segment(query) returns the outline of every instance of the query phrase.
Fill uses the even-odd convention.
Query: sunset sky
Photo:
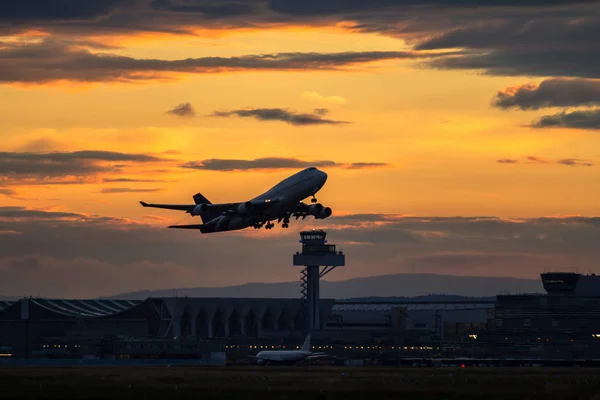
[[[347,254],[347,266],[327,279],[411,272],[536,278],[546,268],[578,267],[580,272],[600,271],[600,3],[595,1],[485,0],[12,0],[0,3],[0,295],[97,296],[136,290],[296,280],[300,271],[290,266],[300,230],[322,226]],[[172,231],[165,226],[198,222],[182,212],[141,208],[139,201],[187,204],[198,191],[214,203],[248,200],[298,170],[313,165],[325,170],[330,178],[317,199],[334,210],[331,219],[292,222],[290,229],[254,230],[203,235],[195,231]]]

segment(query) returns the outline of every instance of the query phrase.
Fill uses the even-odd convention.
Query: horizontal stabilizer
[[[167,228],[185,229],[200,229],[205,226],[203,225],[205,224],[193,224],[191,225],[176,225],[170,226]]]

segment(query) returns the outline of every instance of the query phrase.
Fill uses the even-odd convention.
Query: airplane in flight
[[[301,361],[314,359],[317,358],[327,357],[328,354],[321,352],[317,353],[311,352],[310,347],[311,334],[308,333],[300,350],[273,350],[261,351],[254,356],[250,356],[250,358],[255,359],[257,363],[262,365],[273,364],[295,364]]]
[[[288,228],[291,217],[304,219],[311,215],[318,219],[328,218],[332,213],[331,208],[324,206],[317,202],[315,195],[324,185],[327,179],[327,174],[315,167],[309,167],[283,180],[264,193],[250,200],[236,203],[212,203],[199,193],[193,196],[195,204],[187,205],[157,204],[150,204],[140,201],[141,206],[183,211],[193,216],[200,216],[203,224],[181,225],[173,225],[168,228],[187,229],[196,229],[203,233],[209,233],[229,231],[244,229],[248,227],[271,229],[275,226],[272,221],[282,222],[282,228]],[[301,201],[312,196],[312,204],[308,205]]]

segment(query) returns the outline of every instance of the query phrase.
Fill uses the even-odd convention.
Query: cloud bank
[[[290,229],[269,231],[269,240],[243,232],[214,235],[201,235],[137,223],[124,219],[65,211],[61,212],[19,207],[0,207],[2,230],[16,233],[3,235],[0,241],[0,290],[6,295],[40,294],[46,296],[64,296],[93,297],[134,290],[225,285],[259,281],[271,282],[297,280],[296,270],[280,267],[291,263],[291,254],[298,250],[297,235],[300,230],[322,227],[328,230],[330,242],[341,246],[354,268],[336,271],[336,279],[407,272],[537,278],[545,268],[576,264],[581,270],[598,272],[597,260],[600,254],[597,244],[600,239],[600,218],[564,217],[522,219],[505,219],[493,217],[410,217],[382,214],[357,214],[334,216],[325,221],[304,220],[292,221]]]

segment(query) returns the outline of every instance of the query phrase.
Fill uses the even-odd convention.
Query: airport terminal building
[[[92,299],[88,300],[31,298],[0,302],[0,358],[199,358],[214,352],[226,352],[230,357],[241,358],[267,348],[296,348],[302,343],[307,332],[312,331],[312,346],[340,357],[392,358],[468,356],[491,357],[531,357],[568,359],[600,358],[600,276],[579,274],[571,272],[545,273],[540,276],[547,294],[500,295],[488,300],[477,299],[461,301],[412,301],[323,299],[319,297],[319,279],[334,268],[345,264],[345,256],[325,240],[326,233],[322,231],[301,232],[302,251],[294,254],[294,265],[302,267],[301,298],[266,298],[162,297],[134,300]]]
[[[446,352],[453,355],[490,357],[593,358],[600,355],[600,276],[569,273],[549,273],[541,275],[547,294],[498,295],[494,301],[420,301],[386,302],[319,299],[321,329],[313,332],[313,344],[334,353],[361,352],[365,354],[381,354],[386,352],[398,356],[434,356]],[[210,352],[224,351],[241,355],[254,353],[263,348],[294,348],[302,342],[307,330],[305,304],[302,299],[213,298],[165,297],[140,300],[78,300],[26,298],[11,302],[0,302],[0,356],[21,358],[66,357],[160,358],[199,357]]]

